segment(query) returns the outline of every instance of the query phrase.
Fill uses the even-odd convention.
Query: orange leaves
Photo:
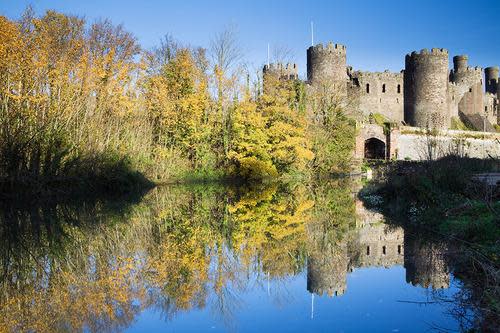
[[[157,143],[169,147],[175,146],[181,149],[190,160],[195,162],[196,150],[199,145],[210,133],[205,115],[209,106],[209,96],[207,88],[208,80],[202,69],[198,67],[191,51],[187,49],[180,49],[168,62],[161,67],[160,71],[149,76],[145,82],[145,101],[149,113],[152,120]]]
[[[18,61],[19,51],[21,42],[19,38],[19,32],[16,25],[5,17],[0,15],[0,68],[4,69],[13,62]]]

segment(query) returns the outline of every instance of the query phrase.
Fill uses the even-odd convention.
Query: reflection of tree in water
[[[103,202],[83,203],[84,211],[68,205],[32,205],[28,207],[2,207],[0,213],[2,281],[0,295],[0,330],[49,332],[67,330],[80,330],[85,324],[90,331],[115,330],[128,326],[138,311],[131,298],[140,296],[129,288],[136,278],[136,274],[132,271],[128,260],[120,256],[121,251],[127,246],[126,242],[117,245],[113,254],[105,251],[93,253],[96,245],[114,243],[114,236],[104,224],[113,223],[110,218],[121,212],[111,211]],[[121,232],[122,225],[117,224],[111,228],[117,233]]]
[[[419,277],[419,283],[439,284],[423,277],[443,266],[427,264],[414,256],[429,257],[429,253],[409,239],[405,250],[397,253],[402,231],[371,221],[368,216],[361,225],[358,211],[349,180],[337,180],[310,187],[275,185],[246,188],[215,186],[168,187],[153,189],[141,203],[128,204],[126,210],[102,201],[75,205],[56,204],[40,206],[33,205],[28,209],[0,208],[0,260],[3,275],[0,293],[0,330],[49,332],[62,330],[119,331],[130,325],[138,313],[147,308],[155,309],[167,320],[184,310],[207,308],[229,328],[234,326],[236,313],[243,304],[242,293],[259,286],[277,304],[285,304],[290,296],[285,287],[287,281],[307,267],[308,291],[319,294],[342,294],[346,288],[346,274],[354,267],[389,265],[401,262],[404,254],[406,266],[414,268],[412,276]],[[365,253],[367,245],[371,247],[370,254]],[[419,250],[408,250],[408,245]]]
[[[304,224],[312,202],[305,198],[306,191],[300,187],[279,189],[275,186],[255,189],[235,189],[216,187],[181,187],[159,188],[152,191],[143,203],[131,207],[123,214],[108,210],[102,202],[77,206],[59,205],[35,207],[30,210],[1,209],[0,221],[3,276],[1,294],[0,329],[48,332],[63,330],[116,331],[127,327],[138,313],[148,307],[155,307],[168,319],[178,312],[210,305],[211,309],[229,325],[241,301],[239,295],[246,290],[252,272],[271,279],[282,278],[301,271],[304,260]]]
[[[307,291],[320,295],[326,294],[339,296],[345,293],[347,273],[349,265],[348,246],[350,232],[355,226],[355,211],[354,198],[351,192],[352,185],[347,178],[333,182],[326,182],[320,187],[314,188],[316,203],[313,212],[313,217],[308,226],[309,241],[308,250],[307,281]]]

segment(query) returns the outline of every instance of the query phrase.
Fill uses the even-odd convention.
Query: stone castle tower
[[[347,82],[346,48],[344,45],[330,43],[325,46],[321,44],[307,48],[307,78],[309,83],[313,86],[327,86],[338,89],[343,92],[346,92]]]
[[[499,69],[498,65],[493,67],[489,67],[485,68],[485,72],[486,92],[493,94],[497,94],[498,88]]]
[[[421,127],[427,127],[448,128],[450,125],[450,118],[448,108],[448,51],[444,49],[437,49],[435,48],[430,51],[426,49],[406,55],[405,60],[404,83],[404,117],[405,121],[412,126]]]
[[[486,125],[483,119],[485,99],[483,80],[483,70],[479,67],[468,67],[468,55],[458,55],[453,58],[453,69],[450,73],[450,94],[451,98],[450,111],[450,115],[459,119],[478,129],[484,130],[495,131],[489,122],[487,128],[484,128]]]

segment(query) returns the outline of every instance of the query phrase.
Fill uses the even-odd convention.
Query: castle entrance
[[[369,159],[385,159],[386,155],[386,146],[384,142],[376,138],[370,138],[366,140],[365,139],[364,150],[364,158]]]

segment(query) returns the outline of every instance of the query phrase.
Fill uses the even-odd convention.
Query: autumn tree
[[[325,175],[337,172],[346,172],[350,171],[355,143],[356,123],[355,114],[351,111],[356,109],[357,100],[354,95],[348,97],[343,89],[328,82],[321,82],[316,86],[311,86],[306,90],[307,100],[308,128],[315,153],[315,157],[311,164],[314,171],[317,175]]]
[[[306,129],[307,123],[305,110],[301,106],[299,83],[292,80],[285,80],[272,73],[264,76],[264,92],[259,100],[258,105],[262,113],[267,119],[267,129],[271,146],[271,151],[273,162],[279,171],[283,173],[298,171],[299,172],[303,171],[307,163],[315,156],[311,150],[311,144]]]
[[[203,168],[210,161],[212,134],[210,130],[214,120],[209,112],[210,100],[208,90],[208,78],[206,72],[206,59],[202,50],[191,50],[187,48],[181,48],[155,73],[147,77],[145,84],[145,101],[152,124],[154,141],[158,146],[157,153],[164,156],[173,149],[177,149],[190,161],[192,169]]]
[[[2,74],[0,82],[1,101],[0,128],[0,172],[2,185],[20,183],[30,186],[44,186],[55,181],[61,182],[69,179],[90,180],[106,168],[121,162],[113,157],[118,154],[123,158],[130,156],[141,156],[142,149],[136,149],[145,142],[139,138],[141,131],[131,132],[132,127],[137,128],[137,116],[134,112],[137,105],[137,96],[134,90],[133,76],[137,69],[134,58],[139,49],[136,39],[120,26],[114,26],[108,21],[95,22],[88,30],[85,19],[50,11],[37,18],[29,8],[18,23],[2,17],[1,24],[6,28],[1,31],[5,35],[0,42]],[[147,127],[141,126],[142,130],[147,131]]]

